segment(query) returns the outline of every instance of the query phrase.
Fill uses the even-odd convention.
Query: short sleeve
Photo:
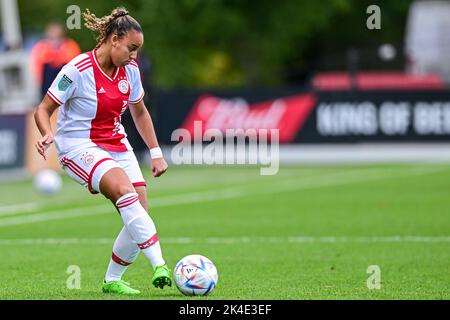
[[[128,65],[128,79],[130,83],[130,88],[129,103],[132,104],[136,104],[140,102],[143,98],[145,93],[142,85],[140,73],[138,68],[137,65]]]
[[[60,71],[54,80],[47,92],[47,94],[52,100],[60,105],[64,104],[68,100],[73,96],[79,83],[80,76],[78,70],[74,66],[67,64]]]

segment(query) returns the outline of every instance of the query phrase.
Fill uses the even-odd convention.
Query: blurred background
[[[203,130],[214,127],[219,128],[274,128],[280,129],[281,161],[293,163],[331,161],[383,161],[450,160],[450,154],[435,144],[450,141],[450,108],[447,89],[450,84],[450,36],[447,31],[450,26],[450,1],[376,1],[349,0],[329,0],[325,4],[310,0],[281,2],[274,5],[272,1],[195,0],[177,1],[117,1],[107,2],[42,0],[38,2],[1,0],[2,30],[0,41],[0,172],[13,172],[15,177],[49,166],[57,167],[55,153],[47,165],[42,162],[31,147],[38,136],[30,115],[61,67],[79,53],[91,50],[95,45],[95,36],[84,27],[80,12],[88,8],[99,16],[109,14],[112,8],[123,4],[144,28],[145,42],[138,58],[146,91],[145,101],[152,114],[160,141],[166,153],[174,143],[170,136],[176,128],[189,128],[189,120],[203,121]],[[135,130],[128,112],[122,120],[128,132],[130,140],[140,158],[147,156],[145,146]],[[273,112],[277,107],[282,115],[273,120]]]

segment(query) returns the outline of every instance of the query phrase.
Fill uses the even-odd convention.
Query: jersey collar
[[[111,79],[111,76],[105,71],[103,69],[100,65],[97,59],[96,54],[96,49],[95,49],[93,50],[92,51],[92,56],[95,64],[102,74],[108,79],[112,82],[115,80],[119,72],[120,67],[116,67],[115,70],[113,77]]]

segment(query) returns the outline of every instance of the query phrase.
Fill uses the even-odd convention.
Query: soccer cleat
[[[161,266],[157,266],[155,269],[154,274],[152,278],[152,282],[154,286],[163,289],[165,285],[171,286],[172,282],[169,267],[168,269],[167,265],[163,265]]]
[[[114,293],[126,295],[133,295],[140,294],[140,291],[132,288],[129,286],[130,284],[122,280],[118,280],[118,281],[103,282],[102,287],[102,291],[105,293]]]

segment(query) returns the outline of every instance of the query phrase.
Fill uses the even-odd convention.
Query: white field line
[[[203,238],[181,237],[173,237],[161,238],[162,244],[289,244],[287,243],[296,244],[331,243],[429,243],[450,243],[450,236],[400,236],[375,236],[371,237],[367,236],[360,237],[340,236],[316,236],[318,237],[308,236],[274,237],[275,236],[261,237],[211,237]],[[0,246],[17,245],[112,245],[115,238],[25,238],[23,239],[0,239]]]
[[[217,172],[213,170],[207,178],[200,176],[200,180],[198,173],[188,173],[190,174],[183,173],[177,176],[175,172],[172,176],[167,176],[163,178],[165,181],[163,186],[154,185],[154,188],[164,191],[173,191],[174,188],[178,191],[182,190],[191,189],[194,187],[198,187],[213,182],[216,187],[224,187],[239,184],[245,184],[249,182],[263,182],[268,179],[273,178],[272,176],[260,176],[259,173],[253,174],[239,174],[233,172],[225,177],[221,176],[219,180],[215,179],[215,175]],[[327,174],[342,170],[345,168],[336,168],[327,170],[313,169],[304,169],[296,170],[295,175],[301,178]],[[277,178],[288,178],[294,175],[289,175],[283,172],[276,175]],[[256,172],[260,169],[257,166]]]
[[[196,192],[170,196],[159,197],[150,201],[150,210],[159,207],[166,207],[174,205],[198,203],[209,201],[223,200],[248,196],[256,194],[271,193],[269,194],[305,189],[336,186],[357,182],[380,180],[388,178],[396,178],[421,175],[426,174],[433,173],[447,169],[445,166],[438,168],[431,168],[403,170],[399,175],[398,169],[393,173],[386,169],[382,170],[355,170],[335,173],[303,180],[299,180],[299,178],[283,180],[278,182],[252,185],[229,187],[223,189],[217,190]],[[77,208],[52,210],[18,217],[9,217],[0,219],[0,227],[71,218],[83,216],[89,216],[110,213],[116,213],[111,204],[102,204]]]
[[[37,202],[32,202],[30,203],[25,203],[13,204],[4,206],[0,206],[0,216],[11,215],[19,213],[26,213],[35,211],[40,209],[41,205]]]
[[[201,191],[193,192],[171,196],[167,196],[151,199],[151,208],[174,205],[194,203],[206,201],[211,201],[223,199],[232,198],[239,196],[239,191],[236,186],[229,186],[225,188],[216,189],[209,191]],[[73,209],[62,209],[45,211],[41,213],[34,211],[35,215],[39,215],[39,217],[33,217],[33,215],[29,215],[25,217],[9,218],[11,224],[7,225],[15,224],[14,221],[21,221],[21,218],[31,217],[29,222],[35,222],[51,220],[46,218],[53,217],[53,213],[63,212],[67,212],[67,219],[76,216],[76,212],[85,208],[90,210],[90,213],[80,213],[79,216],[92,215],[104,213],[114,210],[111,205],[107,205],[94,205]],[[321,176],[327,178],[332,177],[337,174],[339,176],[347,173],[350,171],[340,171],[338,172],[330,172],[314,174],[309,174],[305,176],[300,176],[293,179],[292,178],[288,179],[297,183],[301,180],[304,183]],[[16,209],[16,211],[8,213],[6,212],[2,215],[7,216],[28,213],[33,213],[31,209],[32,204],[29,204],[29,209],[22,211],[17,210],[21,207],[21,204],[17,204],[17,209],[12,206],[6,206],[4,210],[5,212],[8,208]],[[243,188],[248,189],[248,187],[252,183],[257,183],[259,182],[251,179],[250,184],[240,185],[241,189]],[[0,228],[6,222],[2,222],[8,219],[2,219],[0,222]],[[48,213],[51,215],[44,215]]]
[[[387,178],[397,178],[421,175],[438,172],[447,168],[427,168],[423,169],[413,168],[399,174],[398,172],[393,174],[384,170],[371,170],[362,174],[360,170],[352,170],[324,175],[310,177],[310,179],[299,179],[298,177],[274,182],[268,185],[264,184],[262,189],[260,184],[229,187],[218,190],[196,192],[179,195],[168,196],[152,199],[153,207],[159,207],[175,205],[202,202],[249,196],[253,194],[290,192],[289,191],[313,188],[329,187],[358,182],[380,180]]]
[[[51,202],[33,202],[31,203],[26,203],[12,204],[0,206],[0,217],[9,216],[19,215],[29,213],[36,213],[41,210],[47,205]],[[239,178],[237,179],[220,182],[214,187],[229,186],[231,182],[246,182],[246,184],[253,182],[264,182],[260,176],[258,178],[250,177]],[[330,171],[326,172],[316,170],[312,171],[307,171],[298,176],[299,179],[310,178],[316,176],[322,176],[327,174],[337,172],[335,171]],[[186,176],[184,175],[179,179],[186,180]],[[177,185],[175,183],[171,183],[171,187],[175,187]],[[160,190],[168,190],[174,188],[165,188],[165,187]],[[52,199],[51,203],[55,204],[55,199]],[[184,185],[182,189],[186,189],[186,185]],[[61,203],[57,198],[57,203]],[[193,186],[199,186],[199,183]],[[192,176],[191,178],[193,179],[196,177]],[[178,188],[180,185],[178,182]]]

